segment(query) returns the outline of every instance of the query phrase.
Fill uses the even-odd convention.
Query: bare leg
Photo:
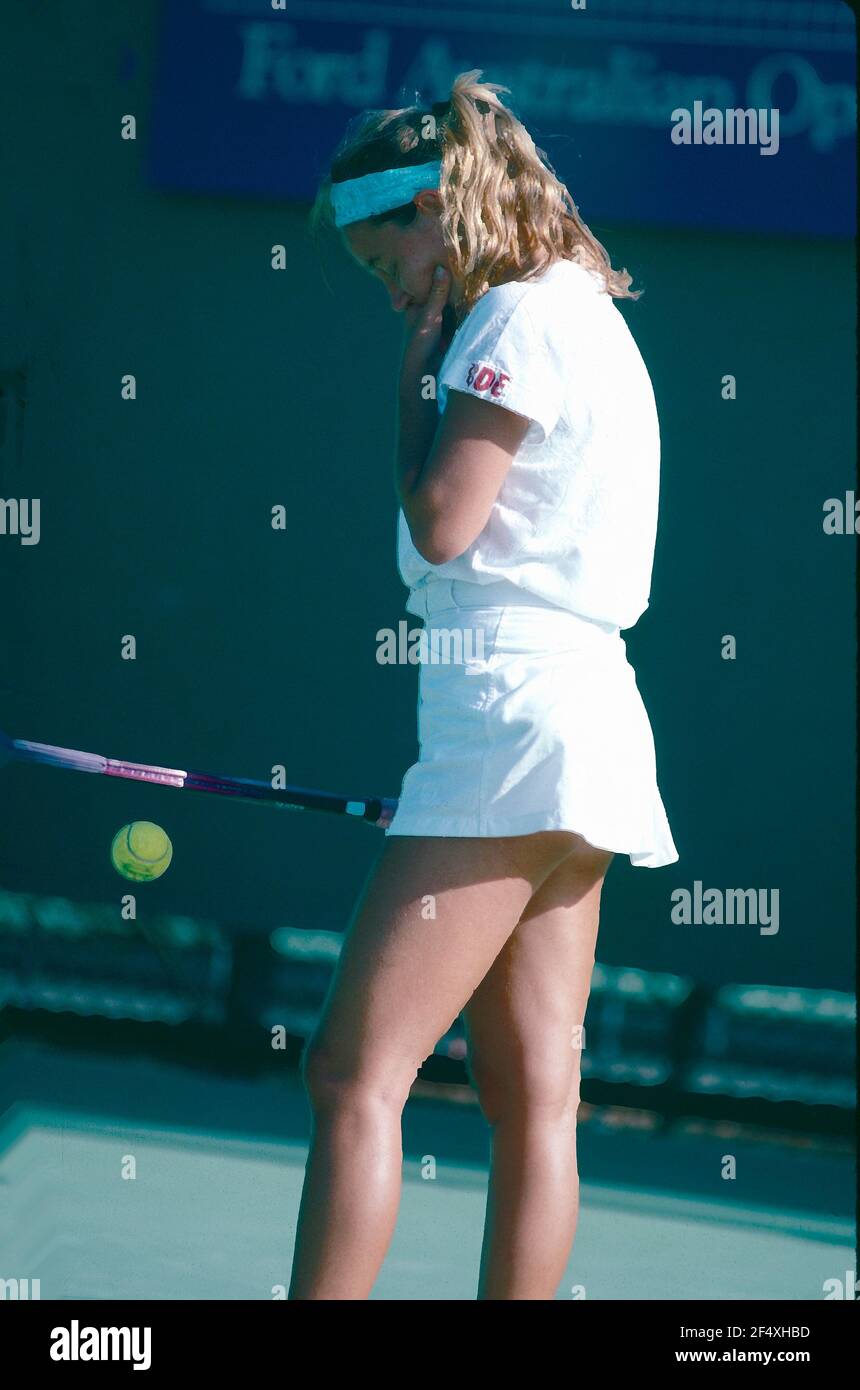
[[[402,1160],[401,1113],[418,1069],[477,988],[519,920],[533,893],[569,851],[573,838],[566,832],[541,832],[535,835],[493,839],[398,837],[388,838],[347,935],[320,1024],[305,1057],[305,1076],[313,1113],[313,1132],[299,1217],[290,1299],[367,1299],[392,1238],[400,1196]]]
[[[576,1122],[579,1099],[581,1043],[578,1027],[583,1024],[593,969],[602,883],[612,857],[578,839],[578,847],[547,879],[525,909],[523,917],[464,1012],[470,1041],[470,1064],[483,1111],[492,1129],[492,1162],[478,1299],[553,1299],[569,1258],[578,1219],[579,1189],[576,1153]]]

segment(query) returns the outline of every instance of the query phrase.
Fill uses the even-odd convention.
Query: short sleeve
[[[523,295],[511,310],[502,305],[488,313],[479,313],[484,307],[483,300],[464,325],[462,342],[455,339],[441,369],[439,383],[446,389],[454,389],[504,407],[536,423],[545,439],[555,428],[564,406],[564,383],[560,361],[552,343],[552,326],[546,317],[547,296]],[[541,301],[532,308],[530,301],[536,297]],[[470,323],[476,314],[479,322]]]

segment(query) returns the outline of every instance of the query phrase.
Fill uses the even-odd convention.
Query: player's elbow
[[[426,562],[434,566],[440,566],[448,563],[463,554],[474,538],[466,538],[449,524],[437,523],[420,527],[417,535],[413,530],[412,539],[416,549]]]
[[[487,487],[475,485],[475,475],[481,471],[477,466],[460,469],[471,474],[472,488],[464,487],[462,480],[428,479],[413,498],[409,518],[413,542],[420,555],[432,566],[441,566],[461,556],[479,536],[488,519],[492,501],[499,489],[494,483],[491,497]]]

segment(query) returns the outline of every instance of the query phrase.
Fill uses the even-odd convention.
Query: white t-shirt
[[[649,375],[627,324],[596,274],[567,259],[553,264],[537,279],[490,287],[458,328],[442,364],[437,384],[438,410],[444,412],[449,387],[501,405],[531,421],[482,532],[463,554],[442,565],[432,566],[414,548],[402,508],[398,517],[398,569],[408,589],[433,577],[487,584],[505,578],[521,589],[581,615],[625,629],[633,626],[648,606],[658,511],[660,444],[658,419]],[[406,611],[420,612],[410,595]]]

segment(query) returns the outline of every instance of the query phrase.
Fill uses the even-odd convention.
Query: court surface
[[[289,1131],[307,1127],[307,1111],[297,1078],[227,1079],[145,1058],[112,1059],[27,1044],[2,1049],[6,1110],[0,1126],[0,1277],[40,1279],[42,1299],[271,1299],[287,1286],[307,1145]],[[726,1151],[737,1152],[739,1172],[763,1164],[760,1180],[776,1194],[792,1164],[809,1165],[810,1157],[771,1149],[746,1159],[737,1143],[618,1135],[605,1147],[580,1139],[581,1213],[576,1243],[557,1297],[597,1299],[821,1300],[823,1283],[854,1268],[851,1213],[840,1209],[851,1181],[848,1160],[834,1160],[830,1176],[821,1168],[806,1206],[725,1198],[700,1191],[702,1173]],[[486,1163],[473,1155],[486,1145],[486,1127],[475,1107],[411,1100],[404,1120],[404,1185],[397,1230],[372,1298],[386,1300],[474,1300],[487,1181]],[[429,1154],[435,1161],[435,1178],[421,1177]],[[646,1152],[651,1179],[640,1185]],[[10,1084],[24,1099],[10,1104]],[[230,1126],[213,1123],[219,1108]],[[17,1052],[14,1082],[7,1067]],[[136,1177],[123,1178],[133,1159]]]

